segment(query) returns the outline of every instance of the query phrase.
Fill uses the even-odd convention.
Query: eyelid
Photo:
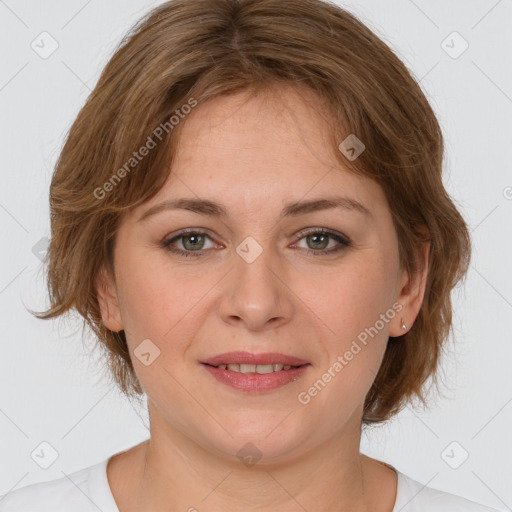
[[[335,254],[346,248],[351,247],[352,243],[350,239],[343,234],[325,227],[311,227],[303,229],[296,233],[297,241],[291,246],[295,245],[307,236],[311,234],[318,234],[330,237],[332,239],[337,241],[338,246],[330,249],[303,249],[309,255],[319,256],[324,255]],[[216,237],[212,236],[207,228],[186,228],[177,232],[167,236],[162,240],[161,244],[164,249],[172,253],[186,256],[197,256],[199,257],[208,252],[211,248],[207,249],[203,249],[196,251],[188,251],[175,248],[173,243],[189,234],[195,234],[205,236],[211,240],[214,244],[223,248],[224,246],[216,241]]]
[[[312,233],[319,233],[319,232],[339,237],[347,243],[351,243],[351,240],[345,235],[335,230],[332,230],[328,228],[318,226],[314,227],[304,228],[296,233],[295,236],[299,239]],[[169,241],[184,235],[189,234],[203,234],[207,235],[214,241],[216,241],[216,236],[213,236],[210,231],[206,228],[185,228],[180,230],[175,234],[173,233],[164,237],[164,241]],[[219,245],[223,245],[218,243]]]
[[[341,233],[331,229],[323,227],[313,227],[309,228],[305,228],[299,231],[296,235],[298,239],[300,239],[310,234],[314,234],[319,233],[327,235],[333,238],[337,238],[344,242],[343,243],[347,245],[351,245],[351,240],[345,235]]]
[[[204,228],[185,228],[169,235],[165,236],[162,241],[162,245],[170,245],[174,241],[178,240],[183,237],[187,235],[194,234],[205,236],[209,238],[214,244],[223,246],[224,245],[216,241],[216,237],[212,235],[208,229]],[[200,250],[195,252],[201,252]],[[189,252],[194,252],[192,251],[186,251]]]

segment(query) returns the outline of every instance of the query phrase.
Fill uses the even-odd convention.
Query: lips
[[[223,365],[219,367],[205,363],[200,365],[219,382],[238,391],[253,394],[260,394],[269,392],[278,389],[301,379],[308,371],[310,364],[306,364],[296,367],[292,367],[286,370],[274,371],[270,373],[252,373],[254,372],[245,373],[231,370]],[[262,369],[266,366],[261,366],[255,365],[257,369]],[[239,365],[232,363],[236,366]]]
[[[279,353],[268,353],[254,354],[242,351],[224,353],[199,362],[213,366],[233,364],[267,365],[276,364],[295,366],[300,366],[309,364],[309,362],[303,359]]]

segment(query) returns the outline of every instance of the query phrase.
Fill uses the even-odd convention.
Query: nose
[[[254,238],[252,244],[239,246],[238,251],[233,253],[233,267],[226,280],[219,308],[219,314],[225,322],[235,325],[243,324],[248,330],[259,331],[284,325],[291,320],[294,311],[293,294],[290,287],[289,272],[273,252],[270,245],[254,244]]]

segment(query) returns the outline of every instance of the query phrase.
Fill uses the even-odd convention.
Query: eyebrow
[[[358,201],[354,199],[342,196],[336,196],[304,201],[294,202],[286,204],[280,215],[280,220],[286,217],[294,217],[318,211],[337,208],[360,213],[369,218],[373,218],[373,214],[368,208]],[[164,201],[148,209],[137,221],[137,223],[145,220],[154,215],[167,210],[174,210],[179,209],[191,211],[199,214],[225,218],[230,217],[224,205],[206,199],[190,198],[179,198]]]

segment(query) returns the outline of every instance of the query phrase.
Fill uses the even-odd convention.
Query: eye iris
[[[183,239],[183,246],[187,249],[193,249],[191,250],[197,249],[201,249],[204,244],[204,237],[200,235],[196,234],[190,234],[192,235],[187,235],[182,237]],[[193,243],[189,246],[187,246],[187,240],[196,240],[196,243]],[[199,240],[199,244],[198,245],[197,240]]]
[[[327,241],[328,242],[329,236],[322,234],[314,234],[308,236],[307,239],[323,239],[323,242]],[[328,243],[321,247],[316,246],[311,248],[320,249],[324,249],[327,247]],[[319,242],[313,242],[313,244],[317,244]]]

